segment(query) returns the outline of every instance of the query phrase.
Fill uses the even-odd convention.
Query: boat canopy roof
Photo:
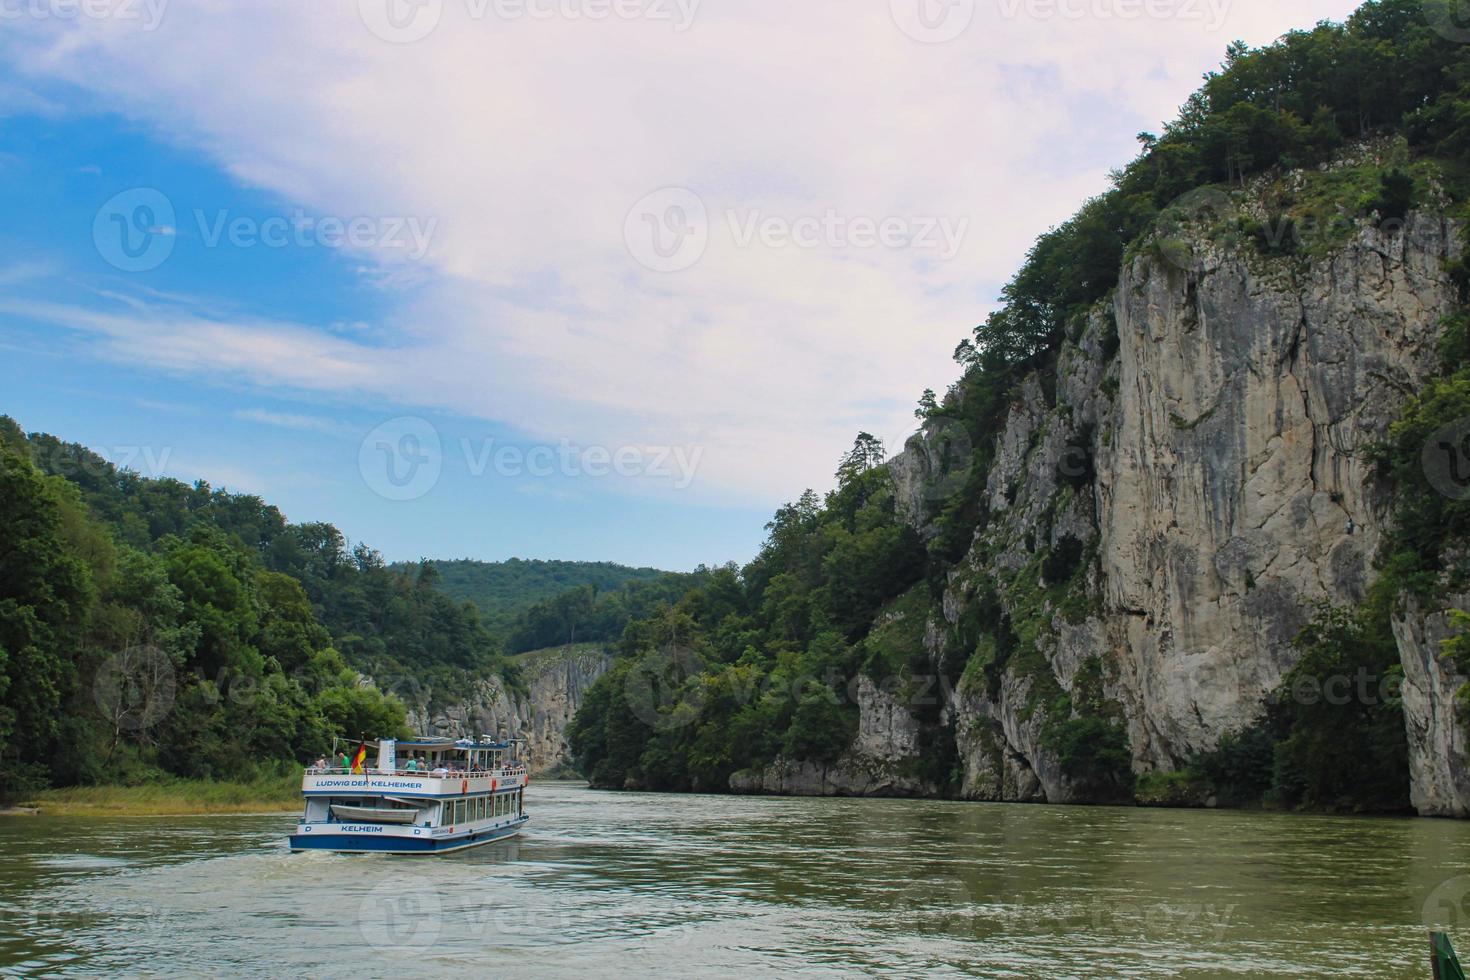
[[[441,752],[459,749],[496,750],[510,749],[516,740],[495,740],[487,737],[478,741],[467,738],[457,739],[416,736],[410,739],[395,740],[395,744],[398,749],[419,750]],[[374,748],[379,747],[383,740],[364,739],[363,744]]]

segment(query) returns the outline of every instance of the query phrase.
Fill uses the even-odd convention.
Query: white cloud
[[[269,411],[265,409],[256,408],[237,410],[231,414],[239,420],[254,422],[275,427],[301,431],[313,431],[331,435],[348,436],[355,434],[356,430],[342,422],[327,417]]]
[[[888,0],[706,0],[686,33],[660,22],[473,19],[469,0],[444,0],[441,25],[419,44],[386,44],[363,27],[355,1],[244,3],[175,3],[156,32],[110,21],[23,23],[7,46],[8,60],[34,81],[61,80],[213,157],[239,180],[324,215],[428,218],[439,222],[427,259],[411,266],[395,253],[363,256],[379,285],[417,284],[393,315],[370,332],[392,343],[374,346],[304,324],[231,320],[164,307],[118,315],[54,306],[30,314],[89,332],[104,355],[269,385],[376,397],[507,421],[535,436],[607,444],[697,444],[706,448],[701,487],[764,502],[825,481],[856,428],[901,437],[918,393],[954,377],[948,358],[1040,230],[1066,216],[1135,150],[1132,134],[1169,116],[1235,36],[1257,43],[1352,8],[1341,0],[1236,0],[1218,31],[1180,19],[1124,21],[1093,12],[1081,18],[1026,16],[1050,8],[981,1],[970,27],[950,44],[920,44],[896,28]],[[785,221],[836,213],[846,218],[969,221],[953,260],[896,248],[738,246],[725,213]],[[712,218],[704,257],[684,272],[653,272],[637,262],[623,240],[630,206],[652,192],[675,186],[695,190]],[[182,210],[223,203],[175,201]]]

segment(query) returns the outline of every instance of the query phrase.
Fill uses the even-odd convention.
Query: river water
[[[1005,977],[1429,977],[1425,917],[1450,925],[1462,948],[1470,945],[1470,823],[1311,817],[1252,813],[996,805],[914,801],[709,797],[598,793],[576,784],[537,783],[527,797],[533,820],[520,840],[435,859],[287,853],[291,816],[156,819],[0,818],[0,973],[372,976],[687,976],[692,973],[970,975]]]

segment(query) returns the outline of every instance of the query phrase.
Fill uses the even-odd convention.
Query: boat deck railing
[[[391,771],[372,768],[362,772],[355,772],[350,768],[305,766],[306,775],[368,775],[410,777],[449,778],[482,777],[498,778],[508,776],[524,775],[527,771],[526,765],[513,765],[489,770],[481,769],[477,770],[449,767],[444,767],[433,769],[406,769],[401,767]]]

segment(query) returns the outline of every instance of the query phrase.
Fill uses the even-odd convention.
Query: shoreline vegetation
[[[203,780],[177,780],[132,786],[103,785],[42,790],[27,796],[8,808],[0,806],[0,816],[139,816],[148,817],[280,813],[294,812],[300,808],[301,778],[299,772],[238,782]]]

